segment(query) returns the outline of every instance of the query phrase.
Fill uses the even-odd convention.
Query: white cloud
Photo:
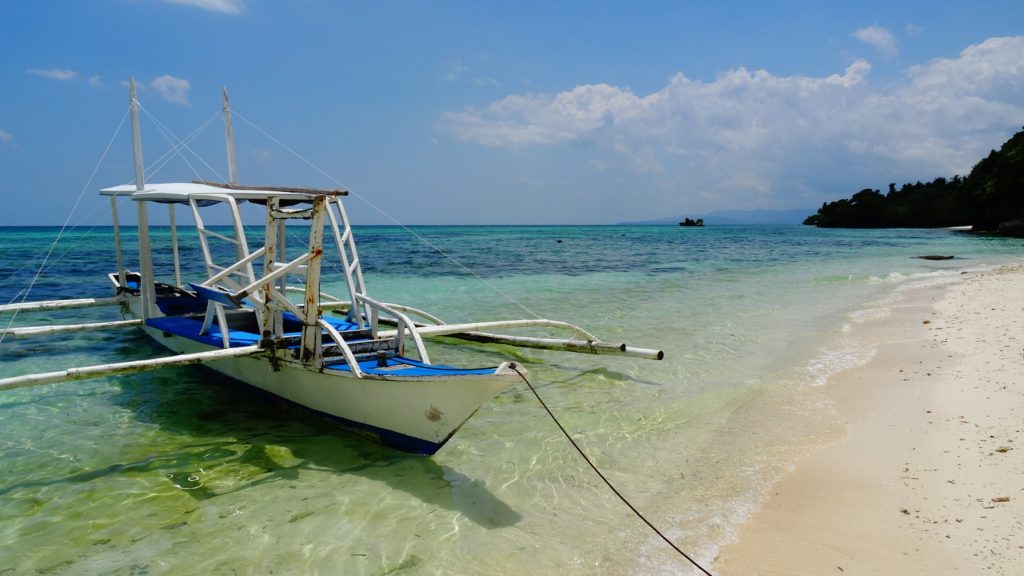
[[[93,75],[88,78],[88,81],[91,87],[98,89],[102,89],[105,87],[99,75]]]
[[[856,31],[851,34],[862,42],[878,50],[884,55],[888,57],[892,57],[898,55],[898,49],[896,45],[896,39],[889,30],[876,24]]]
[[[926,95],[937,96],[944,90],[953,90],[952,96],[976,96],[984,98],[999,98],[1007,90],[1019,94],[1024,82],[1024,36],[991,38],[978,45],[969,46],[956,58],[940,58],[909,69],[909,75],[916,90]]]
[[[458,80],[469,68],[460,60],[446,62],[447,68],[446,79],[450,81]]]
[[[64,69],[50,68],[52,69],[27,69],[25,72],[29,74],[60,81],[73,80],[78,75],[74,70]]]
[[[992,39],[965,49],[957,58],[937,59],[909,69],[902,81],[875,87],[870,82],[871,64],[860,59],[841,72],[824,77],[781,76],[762,70],[751,72],[742,68],[726,71],[712,81],[693,80],[679,72],[659,91],[644,96],[609,84],[580,85],[557,94],[513,94],[484,107],[446,113],[441,125],[457,139],[490,147],[517,149],[542,146],[569,146],[588,150],[587,164],[595,171],[625,165],[634,173],[664,184],[665,188],[707,198],[744,197],[754,208],[818,204],[822,194],[847,193],[862,186],[885,186],[889,181],[966,174],[977,160],[1020,128],[1024,114],[1024,36]]]
[[[488,106],[485,110],[470,109],[464,112],[445,114],[449,127],[459,138],[491,146],[516,146],[536,144],[551,144],[572,141],[598,130],[617,117],[628,117],[639,113],[643,106],[639,98],[628,91],[605,84],[580,86],[552,97],[533,94],[509,96]]]
[[[198,7],[209,11],[230,14],[239,14],[244,10],[245,6],[243,0],[161,0],[168,3]]]
[[[481,87],[488,87],[498,85],[498,81],[494,78],[481,75],[476,73],[474,69],[460,59],[450,60],[445,62],[446,71],[445,75],[445,79],[450,82],[454,82],[466,79],[476,86]],[[487,58],[481,58],[482,61]]]
[[[151,81],[150,86],[159,96],[168,101],[188,106],[190,106],[188,98],[188,92],[190,88],[190,84],[188,80],[181,79],[168,75],[163,75]]]
[[[0,129],[0,143],[6,143],[12,141],[14,137],[10,133]]]

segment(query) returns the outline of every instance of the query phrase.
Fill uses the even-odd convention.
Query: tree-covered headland
[[[975,165],[967,177],[955,176],[951,179],[940,177],[928,183],[905,184],[897,189],[896,184],[890,184],[887,194],[867,187],[850,198],[823,204],[816,214],[806,218],[804,224],[822,227],[844,227],[865,228],[888,227],[946,227],[972,225],[972,231],[1024,236],[1024,129]]]

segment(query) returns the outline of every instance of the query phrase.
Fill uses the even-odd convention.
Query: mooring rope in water
[[[683,557],[704,574],[708,576],[713,576],[712,573],[681,549],[666,536],[652,523],[628,500],[618,490],[596,466],[567,431],[541,397],[532,384],[513,362],[509,367],[515,371],[526,384],[553,421],[583,459],[597,475],[620,500],[643,522],[664,541]]]

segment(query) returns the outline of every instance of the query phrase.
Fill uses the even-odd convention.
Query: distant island
[[[704,227],[704,221],[701,217],[695,220],[689,218],[685,218],[683,221],[679,222],[679,226],[690,227]]]
[[[708,225],[798,225],[814,212],[814,208],[805,208],[801,209],[777,210],[720,210],[686,217],[682,216],[660,218],[651,220],[619,222],[618,225],[676,225],[681,222],[685,222],[686,218],[703,220]]]
[[[898,189],[891,183],[886,194],[867,187],[849,198],[823,204],[817,213],[807,218],[803,224],[821,227],[868,228],[903,227],[914,228],[972,226],[972,231],[1011,236],[1024,237],[1024,129],[975,165],[967,177],[955,176],[951,179],[940,177],[928,183],[905,184]]]

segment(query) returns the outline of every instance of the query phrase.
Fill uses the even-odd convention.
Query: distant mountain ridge
[[[723,210],[710,212],[703,214],[691,214],[674,217],[640,221],[619,222],[618,225],[677,225],[686,218],[700,218],[704,220],[705,225],[779,225],[800,224],[809,216],[815,213],[815,209],[806,209],[772,210]]]

